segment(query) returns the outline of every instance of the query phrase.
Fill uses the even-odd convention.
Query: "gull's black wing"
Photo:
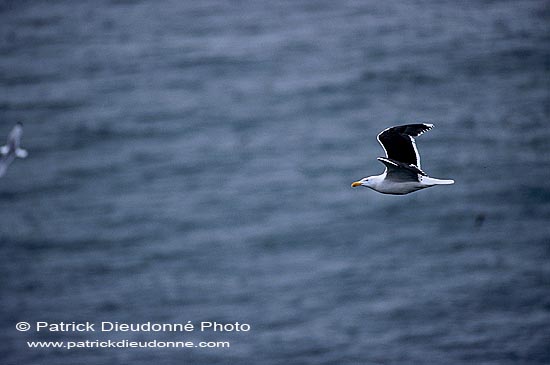
[[[412,164],[420,168],[420,157],[417,150],[414,138],[433,128],[432,124],[423,123],[419,124],[413,124],[397,126],[389,128],[381,132],[377,137],[378,141],[382,146],[386,153],[386,157],[392,160],[402,162],[408,165]]]

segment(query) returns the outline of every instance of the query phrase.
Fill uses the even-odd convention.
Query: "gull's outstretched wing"
[[[15,150],[19,147],[21,139],[23,132],[23,127],[21,122],[18,122],[13,128],[8,136],[8,138],[7,145]]]
[[[6,172],[7,168],[9,164],[7,160],[4,158],[0,158],[0,177],[2,177]]]
[[[392,160],[401,162],[407,165],[413,164],[420,169],[420,157],[415,142],[414,138],[433,128],[433,124],[422,123],[420,124],[413,124],[397,126],[386,129],[376,137],[386,153],[386,157]]]

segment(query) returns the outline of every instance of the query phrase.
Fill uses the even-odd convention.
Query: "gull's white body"
[[[22,123],[17,123],[12,130],[8,136],[7,144],[1,147],[0,148],[0,178],[6,173],[7,169],[16,158],[26,158],[28,154],[26,150],[20,148],[20,143],[22,135]]]
[[[386,179],[386,171],[383,174],[369,177],[361,180],[361,186],[364,186],[381,193],[395,195],[402,195],[406,194],[437,185],[442,185],[453,184],[454,180],[443,180],[420,175],[418,183],[414,181],[408,182],[396,182]]]

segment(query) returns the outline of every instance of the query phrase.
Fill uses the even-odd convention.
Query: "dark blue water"
[[[0,182],[1,363],[14,364],[550,364],[550,30],[550,9],[546,1],[188,1],[84,1],[0,1],[0,138],[19,120],[25,125],[23,144],[30,156],[13,164]],[[374,137],[385,127],[412,122],[431,122],[437,127],[417,140],[425,171],[435,177],[456,179],[456,185],[433,188],[399,197],[349,187],[352,181],[384,170],[376,158],[384,153]],[[16,332],[15,323],[90,321],[184,323],[189,321],[248,322],[252,331],[236,333],[52,333]],[[148,340],[231,341],[231,349],[28,349],[26,340]]]

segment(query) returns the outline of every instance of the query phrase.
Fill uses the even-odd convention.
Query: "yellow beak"
[[[359,181],[355,181],[357,182],[353,182],[351,185],[351,187],[354,187],[361,186],[361,182]]]

